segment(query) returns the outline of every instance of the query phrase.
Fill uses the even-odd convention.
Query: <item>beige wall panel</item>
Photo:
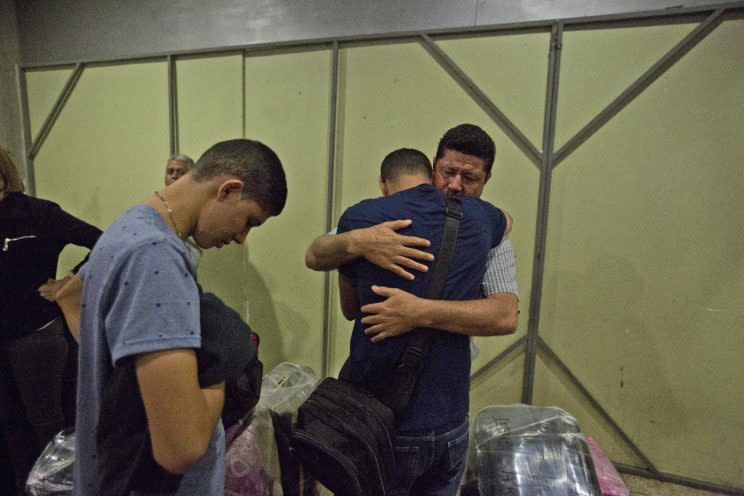
[[[487,406],[519,403],[521,399],[524,354],[520,351],[511,354],[498,364],[489,370],[488,374],[471,382],[470,393],[470,420],[474,421],[479,411]]]
[[[245,261],[249,272],[245,281],[250,309],[250,323],[262,334],[261,357],[268,370],[282,360],[310,366],[320,374],[322,366],[323,276],[304,267],[304,252],[311,240],[326,230],[329,110],[331,52],[326,49],[251,54],[245,58],[246,104],[246,136],[264,142],[276,151],[286,170],[289,191],[287,205],[279,217],[270,219],[265,226],[250,233]]]
[[[744,214],[744,114],[740,103],[744,100],[744,51],[744,21],[726,21],[556,169],[553,178],[541,325],[541,334],[661,471],[737,486],[744,482],[744,446],[736,433],[744,432],[744,390],[741,386],[741,361],[744,354],[744,231],[741,227]]]
[[[26,72],[27,90],[29,113],[29,121],[32,139],[35,139],[40,129],[54,105],[67,80],[72,73],[70,69],[56,69],[44,70],[40,70],[30,71]]]
[[[437,144],[443,133],[452,126],[465,122],[479,124],[495,139],[497,154],[490,181],[485,188],[483,198],[507,210],[514,216],[515,226],[512,236],[516,251],[521,298],[522,315],[518,335],[523,335],[527,326],[526,312],[528,308],[538,184],[538,170],[483,112],[480,108],[431,57],[417,42],[346,48],[342,50],[341,61],[339,118],[338,191],[335,216],[336,221],[344,209],[365,198],[381,195],[376,183],[380,163],[386,154],[400,146],[420,149],[433,159]],[[335,344],[332,362],[338,369],[348,355],[348,337],[352,326],[339,312],[335,312]],[[482,352],[472,367],[476,370],[513,342],[514,336],[477,340]],[[476,76],[484,80],[484,75],[478,72]]]
[[[543,122],[550,35],[549,32],[442,40],[437,43],[490,99],[525,135],[537,149],[542,149]]]
[[[196,161],[204,151],[219,141],[242,137],[243,127],[243,56],[239,53],[234,54],[199,57],[188,57],[176,60],[178,108],[178,129],[179,135],[178,152],[186,154]]]
[[[578,420],[580,429],[584,434],[594,437],[601,445],[603,449],[613,461],[639,467],[644,467],[642,461],[612,428],[601,415],[597,413],[591,404],[562,372],[557,365],[551,362],[540,355],[536,363],[534,392],[533,390],[534,404],[542,406],[559,406],[568,412]],[[638,441],[632,437],[633,442]]]
[[[242,137],[243,127],[242,116],[243,100],[242,77],[243,63],[242,54],[188,57],[176,60],[178,111],[178,127],[179,135],[178,152],[186,154],[196,161],[207,148],[220,141]],[[247,299],[245,257],[244,248],[232,245],[221,249],[205,250],[200,263],[198,279],[206,290],[214,293],[245,318],[245,303]],[[163,185],[164,167],[168,153],[159,160],[160,184]]]
[[[158,166],[168,153],[167,70],[165,63],[142,63],[123,65],[90,67],[85,69],[77,85],[35,161],[37,196],[57,202],[68,212],[103,229],[130,206],[151,195],[153,190],[162,184],[161,170]],[[59,264],[60,275],[74,266],[82,257],[86,250],[69,248],[64,251]]]
[[[555,145],[557,150],[669,50],[688,34],[696,25],[682,24],[675,25],[623,28],[564,32],[562,48]]]

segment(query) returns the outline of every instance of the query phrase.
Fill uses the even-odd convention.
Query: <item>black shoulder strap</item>
[[[446,215],[443,238],[435,261],[433,267],[431,277],[424,295],[425,299],[439,299],[443,290],[444,286],[449,270],[457,239],[459,228],[459,224],[463,216],[461,200],[458,198],[448,197],[447,202]],[[429,336],[428,332],[416,331],[410,340],[408,346],[415,346],[422,348]]]
[[[429,329],[414,329],[411,333],[407,346],[400,358],[390,382],[391,388],[382,388],[378,396],[380,400],[398,415],[407,409],[415,390],[423,367],[424,353],[431,334]],[[459,224],[463,216],[461,199],[449,197],[447,201],[446,217],[443,238],[433,267],[432,274],[425,292],[426,299],[438,299],[441,295],[446,280],[457,239]]]

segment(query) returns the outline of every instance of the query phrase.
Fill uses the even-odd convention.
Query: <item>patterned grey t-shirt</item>
[[[151,352],[180,348],[201,348],[198,294],[193,266],[189,261],[186,247],[166,225],[156,210],[144,205],[136,205],[118,218],[103,234],[91,253],[88,264],[81,270],[84,286],[81,314],[77,416],[77,462],[75,466],[75,494],[82,496],[95,496],[98,478],[96,438],[101,397],[112,369],[122,358]],[[182,479],[177,495],[221,495],[224,489],[224,429],[219,421],[206,454]]]

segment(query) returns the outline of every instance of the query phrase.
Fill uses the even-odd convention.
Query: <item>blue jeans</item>
[[[399,435],[395,437],[394,442],[396,461],[396,472],[392,488],[389,492],[389,496],[454,496],[459,488],[465,468],[468,442],[468,420],[450,431],[439,434],[433,433],[427,435],[413,436]]]

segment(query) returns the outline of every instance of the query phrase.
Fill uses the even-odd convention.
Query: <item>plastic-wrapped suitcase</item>
[[[553,407],[536,407],[525,405],[487,406],[477,415],[474,427],[474,439],[477,485],[481,496],[601,496],[600,490],[588,448],[575,419],[563,410]]]
[[[73,494],[74,476],[73,471],[76,449],[76,436],[74,430],[68,429],[60,432],[49,442],[31,470],[26,485],[26,492],[33,496],[60,496]]]

